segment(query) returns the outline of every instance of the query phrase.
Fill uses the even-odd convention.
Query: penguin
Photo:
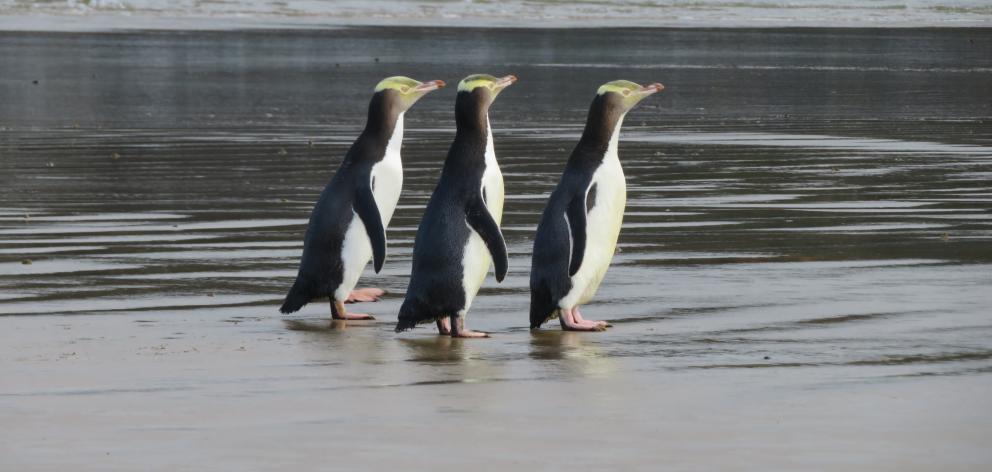
[[[375,301],[384,291],[377,289],[353,290],[365,267],[372,258],[376,274],[381,270],[385,258],[386,246],[385,230],[397,205],[403,178],[400,151],[403,137],[405,112],[424,95],[445,85],[443,81],[420,82],[407,77],[395,76],[380,81],[376,86],[369,105],[365,128],[351,147],[331,181],[326,185],[312,211],[304,240],[304,246],[297,277],[280,309],[282,313],[294,312],[316,298],[329,297],[332,319],[375,319],[371,315],[347,313],[343,303],[354,301]]]
[[[469,330],[465,325],[465,317],[491,265],[495,265],[495,279],[501,283],[507,272],[507,250],[500,228],[504,196],[503,179],[496,158],[488,112],[490,106],[501,91],[517,80],[512,74],[498,79],[492,75],[477,74],[468,76],[459,83],[455,109],[457,132],[445,161],[440,179],[427,205],[415,239],[411,276],[405,299],[400,309],[395,330],[399,332],[412,328],[421,323],[436,322],[440,334],[455,337],[488,337],[487,333]]]
[[[583,133],[567,162],[559,183],[550,196],[538,226],[533,248],[530,282],[531,297],[530,312],[531,330],[557,316],[563,331],[603,331],[610,325],[603,321],[584,320],[578,308],[593,298],[612,260],[621,226],[626,200],[626,184],[617,149],[620,129],[625,114],[643,99],[664,89],[658,82],[644,87],[623,79],[601,85],[591,104]]]

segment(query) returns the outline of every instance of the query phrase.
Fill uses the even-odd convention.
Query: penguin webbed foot
[[[613,326],[605,321],[600,321],[584,320],[579,311],[578,306],[570,309],[562,309],[560,313],[559,321],[563,331],[604,331],[609,327]]]
[[[450,337],[457,338],[490,338],[491,336],[486,332],[469,330],[465,330],[457,333],[452,333]]]
[[[453,320],[451,320],[451,330],[450,335],[454,338],[489,338],[490,336],[487,332],[469,330],[465,326],[464,316],[452,316]]]
[[[343,316],[332,316],[332,320],[375,320],[376,318],[372,315],[368,314],[354,313],[347,313]]]
[[[387,293],[385,290],[373,287],[362,288],[356,289],[350,292],[344,303],[369,302],[375,302],[380,301],[381,297]]]
[[[608,325],[592,322],[587,321],[582,323],[573,323],[571,324],[564,322],[561,323],[563,331],[605,331]]]
[[[373,316],[368,314],[354,313],[349,313],[345,308],[343,302],[331,299],[331,308],[332,320],[376,320]]]
[[[593,325],[602,327],[605,331],[605,328],[612,327],[612,324],[605,321],[601,321],[585,320],[581,315],[578,305],[573,310],[573,319],[578,323],[584,325]]]

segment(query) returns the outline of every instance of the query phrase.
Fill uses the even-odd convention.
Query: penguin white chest
[[[586,303],[594,296],[608,269],[613,257],[622,223],[626,200],[626,190],[625,179],[621,165],[615,151],[607,154],[603,162],[595,172],[586,191],[586,244],[582,263],[579,270],[571,278],[572,288],[558,304],[563,308],[569,308]]]
[[[392,135],[387,145],[383,159],[373,166],[371,172],[371,184],[374,196],[384,227],[388,225],[395,210],[400,196],[403,179],[403,171],[400,151],[403,137],[403,114],[400,114]]]
[[[387,227],[396,208],[401,190],[403,178],[402,162],[400,152],[403,135],[403,113],[398,118],[392,135],[387,144],[384,156],[381,160],[373,165],[370,174],[370,183],[374,199],[382,220],[383,228]],[[371,259],[373,252],[366,228],[360,217],[353,210],[351,221],[346,231],[343,242],[341,256],[343,272],[342,283],[334,290],[335,297],[339,300],[344,300],[354,288],[365,267]]]
[[[486,205],[498,226],[501,223],[501,219],[504,201],[504,186],[503,177],[496,158],[492,138],[490,133],[487,143],[485,158],[486,167],[481,182],[483,195]]]
[[[462,264],[463,268],[463,278],[462,282],[465,293],[465,305],[460,315],[464,316],[485,279],[492,262],[490,253],[483,240],[471,227],[469,237],[464,248]],[[497,225],[500,225],[504,200],[504,189],[503,178],[496,159],[491,130],[489,128],[487,135],[487,141],[485,153],[485,168],[480,182],[481,190],[486,206]]]

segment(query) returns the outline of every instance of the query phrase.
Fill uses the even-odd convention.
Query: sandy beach
[[[982,28],[696,29],[348,27],[332,29],[201,31],[0,31],[0,423],[0,470],[478,470],[987,470],[992,460],[986,441],[992,429],[992,318],[992,127],[992,33]],[[473,328],[492,332],[491,340],[451,340],[424,329],[396,335],[392,330],[407,280],[415,230],[453,134],[451,87],[425,99],[407,114],[403,197],[387,233],[390,248],[381,274],[367,270],[362,283],[390,290],[384,301],[355,305],[378,321],[329,324],[327,303],[317,302],[290,316],[276,311],[295,274],[309,210],[361,127],[372,83],[391,74],[452,81],[479,70],[521,78],[492,108],[492,123],[507,194],[503,228],[511,260],[505,282],[486,281],[470,315]],[[618,254],[586,317],[609,320],[615,327],[604,333],[561,333],[556,326],[527,330],[527,281],[533,233],[543,204],[577,138],[596,85],[615,78],[664,83],[667,90],[627,116],[619,147],[629,191]]]

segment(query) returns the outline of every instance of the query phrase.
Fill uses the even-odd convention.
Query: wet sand
[[[0,423],[0,470],[155,470],[461,468],[624,469],[985,470],[992,461],[986,442],[992,429],[992,318],[992,127],[991,33],[982,30],[489,30],[348,28],[343,30],[203,33],[0,33]],[[478,71],[517,74],[521,79],[494,104],[492,120],[508,195],[503,225],[511,256],[509,274],[502,285],[488,279],[472,310],[471,327],[493,332],[491,340],[449,340],[422,329],[399,335],[391,332],[408,273],[414,232],[452,136],[452,87],[428,96],[408,114],[403,198],[388,232],[389,251],[383,272],[362,280],[391,290],[385,301],[352,306],[380,320],[331,327],[325,303],[313,303],[294,316],[276,310],[293,277],[311,204],[361,126],[370,85],[387,74],[450,80]],[[620,147],[630,193],[618,255],[586,317],[613,322],[607,333],[560,333],[556,327],[527,331],[527,276],[531,239],[543,204],[574,144],[596,85],[619,77],[668,86],[627,117]]]

